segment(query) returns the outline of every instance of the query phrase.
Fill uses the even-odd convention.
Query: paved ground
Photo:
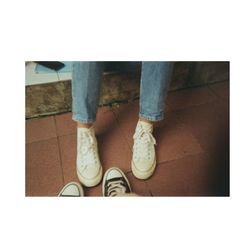
[[[157,160],[158,164],[155,173],[149,180],[143,181],[137,179],[132,175],[130,163],[132,155],[132,138],[138,117],[138,101],[128,104],[124,104],[117,108],[100,108],[98,112],[96,126],[95,126],[99,147],[101,161],[105,170],[112,166],[118,166],[126,173],[134,191],[140,195],[147,196],[229,196],[229,85],[227,81],[215,84],[201,87],[182,90],[169,93],[166,103],[166,119],[156,125],[154,132],[157,143]],[[76,145],[76,125],[71,119],[71,112],[66,114],[51,116],[45,118],[26,120],[26,196],[56,196],[65,183],[77,180],[75,169]],[[96,187],[84,189],[86,196],[101,196],[101,184]]]

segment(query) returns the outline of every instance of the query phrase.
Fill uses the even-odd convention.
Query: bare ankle
[[[77,128],[89,128],[93,126],[93,123],[87,123],[77,122]]]
[[[140,116],[139,121],[145,122],[152,125],[154,124],[154,122],[143,118],[141,117]]]

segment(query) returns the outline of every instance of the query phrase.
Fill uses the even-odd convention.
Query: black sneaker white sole
[[[102,194],[107,197],[110,196],[115,196],[130,193],[132,192],[129,182],[123,171],[116,167],[112,167],[106,171],[103,178],[102,187]]]

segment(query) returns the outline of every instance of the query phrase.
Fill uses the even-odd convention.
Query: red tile
[[[102,197],[102,183],[100,183],[100,184],[94,187],[88,188],[85,187],[84,190],[86,198],[87,197],[94,197],[99,196],[97,197]]]
[[[58,115],[55,116],[55,120],[57,132],[57,135],[60,136],[76,133],[76,122],[72,120],[72,113],[70,112],[67,113]]]
[[[207,86],[203,86],[203,87],[192,88],[170,92],[167,97],[167,104],[170,106],[171,110],[177,110],[186,108],[199,105],[210,102],[215,100],[215,97],[211,92]]]
[[[76,133],[76,130],[77,126],[76,122],[72,120],[72,112],[68,112],[68,113],[57,115],[55,117],[57,132],[58,136],[69,135],[67,134],[72,134]],[[107,126],[108,125],[107,121],[106,123],[101,122],[104,117],[105,112],[109,112],[113,115],[111,112],[111,109],[108,107],[100,107],[97,112],[96,124],[95,125],[98,129],[102,129],[100,127],[103,125]]]
[[[140,196],[151,196],[151,194],[148,189],[147,184],[144,180],[140,180],[134,177],[135,176],[131,173],[133,172],[130,172],[126,174],[127,179],[128,178],[131,188],[133,192]]]
[[[166,161],[170,161],[182,158],[188,155],[194,155],[203,152],[202,148],[197,140],[190,131],[186,129],[185,124],[181,122],[176,114],[169,112],[166,118],[159,126],[154,129],[154,135],[157,143],[156,148],[156,155],[157,163],[165,162]]]
[[[97,135],[98,142],[101,161],[104,168],[104,170],[106,170],[111,167],[115,166],[120,168],[125,172],[127,172],[131,170],[131,164],[132,154],[130,149],[129,146],[124,138],[122,131],[120,130],[116,124],[113,128],[98,136]]]
[[[118,122],[119,127],[123,132],[127,141],[130,146],[131,149],[133,145],[133,135],[135,131],[136,126],[139,118],[139,101],[134,101],[134,102],[127,104],[123,104],[118,107],[114,108],[113,109],[114,112],[117,120]]]
[[[96,122],[94,123],[94,127],[96,135],[106,134],[104,133],[109,132],[115,127],[116,121],[114,114],[112,111],[112,109],[108,107],[100,107],[98,110],[96,118]]]
[[[209,85],[209,87],[214,94],[221,99],[228,100],[229,100],[229,83],[227,80],[226,82],[222,82],[214,84]]]
[[[119,127],[116,119],[112,111],[106,109],[106,112],[98,112],[96,124],[94,125],[97,137],[99,150],[100,154],[100,158],[104,169],[104,171],[113,166],[116,166],[120,168],[125,172],[130,171],[131,167],[131,160],[132,156],[130,148],[125,139],[124,133]]]
[[[204,154],[200,154],[193,156],[188,156],[184,158],[177,160],[163,163],[157,166],[156,170],[154,174],[150,179],[146,181],[150,190],[154,196],[228,196],[228,181],[229,176],[226,170],[227,166],[224,166],[223,173],[220,169],[221,167],[220,162],[214,160],[210,155]]]
[[[203,150],[210,151],[216,151],[220,146],[224,147],[228,147],[229,143],[229,112],[228,107],[224,105],[220,101],[209,103],[185,110],[177,111],[179,117],[184,124],[185,122],[186,130],[193,134],[197,139]]]
[[[53,116],[49,116],[49,117],[42,118],[38,118],[26,120],[26,143],[37,142],[35,141],[45,140],[56,137],[56,130],[54,118]]]
[[[60,159],[58,147],[58,143],[56,137],[51,139],[37,142],[26,144],[26,196],[57,196],[60,190],[63,185],[63,181],[62,170],[60,164]]]
[[[116,166],[120,168],[125,172],[130,171],[131,153],[130,149],[127,143],[121,130],[118,126],[113,112],[109,111],[104,113],[100,113],[95,124],[95,129],[97,137],[100,156],[101,161],[104,169],[105,170],[113,166]]]
[[[62,163],[62,167],[64,178],[64,185],[68,183],[68,182],[75,181],[79,182],[79,181],[76,174],[76,134],[71,134],[73,135],[68,135],[59,137],[59,143],[61,159]]]

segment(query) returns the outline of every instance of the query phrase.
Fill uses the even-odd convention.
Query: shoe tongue
[[[93,126],[89,128],[77,128],[77,130],[80,134],[80,132],[85,132],[94,133],[94,129]]]

